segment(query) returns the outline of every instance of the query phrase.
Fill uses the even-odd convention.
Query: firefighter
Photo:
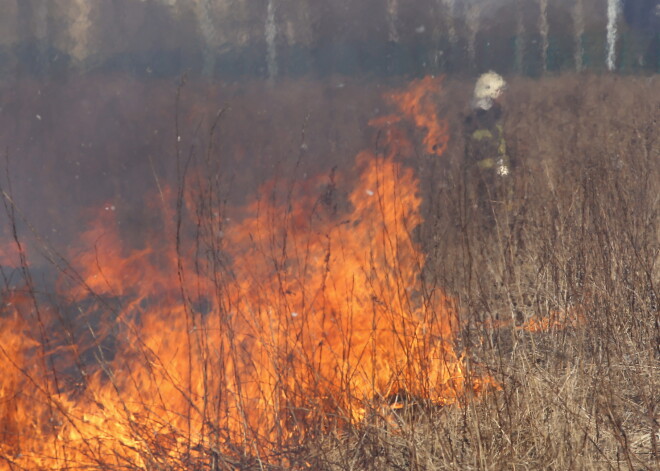
[[[502,124],[502,107],[498,101],[506,87],[506,81],[498,74],[491,71],[480,76],[476,83],[471,104],[471,111],[464,122],[465,142],[465,156],[463,164],[467,194],[467,202],[470,207],[477,209],[488,225],[493,223],[498,203],[504,203],[507,197],[508,180],[511,169]]]

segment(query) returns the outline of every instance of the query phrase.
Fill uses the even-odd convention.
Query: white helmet
[[[486,110],[490,109],[492,106],[493,100],[499,97],[506,87],[506,82],[500,75],[490,70],[489,72],[482,74],[476,82],[472,103],[473,108],[480,108]]]

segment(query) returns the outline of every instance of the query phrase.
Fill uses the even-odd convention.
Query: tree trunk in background
[[[548,71],[589,69],[658,72],[660,9],[659,0],[628,0],[622,10],[620,0],[411,0],[378,0],[313,2],[301,0],[0,0],[0,76],[13,73],[50,74],[98,69],[127,71],[138,74],[176,76],[184,72],[211,77],[267,77],[297,75],[360,74],[364,73],[421,75],[431,73],[478,73],[492,67],[504,73],[542,74]]]

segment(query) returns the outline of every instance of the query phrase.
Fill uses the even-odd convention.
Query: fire
[[[69,467],[148,467],[171,460],[200,464],[219,453],[250,454],[267,460],[269,451],[307,433],[360,423],[399,394],[447,406],[495,381],[488,378],[467,381],[461,357],[452,349],[458,321],[454,301],[438,290],[428,290],[418,278],[425,260],[411,236],[421,221],[417,178],[401,161],[413,146],[392,118],[373,122],[384,127],[389,142],[383,154],[364,151],[356,157],[357,179],[343,175],[341,184],[352,185],[346,201],[335,205],[335,178],[312,178],[283,190],[275,184],[266,185],[251,204],[222,214],[210,204],[214,188],[199,176],[193,190],[178,196],[169,192],[151,206],[162,213],[162,224],[145,247],[136,249],[123,241],[109,205],[81,236],[81,246],[70,254],[71,264],[62,267],[56,295],[47,301],[26,290],[6,291],[0,313],[0,371],[0,456],[8,466],[59,469]],[[427,77],[388,97],[401,115],[425,130],[427,152],[440,155],[447,145],[447,124],[436,115],[440,80]]]
[[[404,117],[413,121],[418,128],[425,130],[426,134],[423,139],[427,153],[433,155],[440,156],[445,152],[449,139],[448,122],[439,118],[438,101],[438,94],[442,81],[441,77],[428,76],[420,80],[413,82],[404,90],[392,93],[387,96],[388,101],[399,108],[399,114],[376,119],[371,124],[378,124],[395,122]]]
[[[548,315],[539,317],[535,316],[530,318],[523,325],[515,327],[519,330],[522,330],[534,333],[539,332],[545,332],[553,330],[561,330],[569,328],[574,328],[585,324],[585,317],[583,312],[581,306],[573,306],[565,310],[551,310]]]

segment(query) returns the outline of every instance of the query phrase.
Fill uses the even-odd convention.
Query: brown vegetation
[[[396,147],[421,182],[423,224],[401,228],[401,240],[412,241],[426,254],[422,268],[414,250],[406,256],[419,262],[418,281],[400,275],[398,264],[379,281],[402,292],[419,281],[419,292],[392,298],[395,303],[435,306],[429,300],[440,291],[455,300],[457,330],[452,346],[460,357],[461,383],[476,384],[488,375],[494,386],[459,395],[447,404],[421,394],[378,397],[354,418],[344,404],[331,416],[281,406],[282,424],[296,431],[262,443],[245,425],[243,443],[208,415],[203,415],[207,438],[198,445],[189,429],[198,402],[190,398],[188,429],[164,425],[157,434],[143,430],[148,422],[127,414],[130,434],[122,437],[125,454],[104,455],[101,439],[85,441],[89,468],[120,469],[142,466],[148,469],[261,469],[390,470],[457,469],[657,469],[660,464],[660,330],[659,313],[660,201],[660,136],[660,83],[654,78],[570,75],[539,80],[512,78],[505,101],[505,126],[510,155],[516,165],[510,178],[513,189],[505,201],[493,201],[493,218],[483,218],[466,199],[460,165],[463,154],[461,127],[472,84],[447,79],[439,103],[439,116],[446,117],[451,138],[443,156],[428,155],[424,131],[403,120],[395,125],[411,145]],[[184,180],[180,165],[177,184],[185,181],[197,204],[185,206],[183,191],[176,196],[179,228],[160,231],[176,238],[176,254],[169,277],[179,284],[184,301],[180,305],[187,329],[200,309],[191,296],[190,278],[212,265],[211,274],[229,276],[216,229],[229,231],[215,212],[228,210],[231,192],[224,186],[245,168],[230,151],[272,137],[271,154],[295,150],[277,166],[277,185],[262,195],[266,217],[277,227],[293,231],[302,226],[315,235],[316,219],[326,224],[356,206],[346,195],[355,184],[350,173],[352,156],[340,155],[334,160],[312,159],[314,148],[321,157],[359,146],[364,134],[374,152],[392,153],[391,141],[384,141],[382,129],[355,130],[355,122],[385,114],[387,105],[374,86],[352,83],[343,86],[288,83],[280,89],[249,91],[220,118],[216,136],[190,137],[171,155],[182,165],[190,158],[207,171]],[[12,400],[20,401],[20,385],[37,386],[34,398],[56,393],[43,385],[37,368],[57,370],[46,351],[38,365],[17,366],[21,346],[5,342],[0,350],[0,366],[17,368],[11,381],[0,381],[0,437],[12,446],[0,447],[0,463],[10,469],[24,469],[18,423],[12,417]],[[104,255],[96,253],[94,260],[105,279],[100,281],[68,266],[57,265],[72,280],[69,297],[88,292],[74,307],[93,304],[95,313],[112,306],[111,318],[124,316],[123,306],[138,309],[107,287],[115,284],[106,275],[135,265],[103,267]],[[32,291],[21,299],[5,277],[5,305],[0,313],[4,328],[21,329],[20,317],[39,316],[39,325],[55,308],[37,309],[44,301]],[[250,251],[262,253],[264,264],[282,267],[300,263],[294,252],[297,235],[285,231],[270,242],[254,237]],[[89,360],[98,369],[89,384],[100,378],[117,387],[111,358],[88,353],[75,356],[75,366]],[[250,139],[254,100],[265,107],[269,133]],[[316,203],[299,225],[292,197],[308,192]],[[178,244],[188,228],[196,235],[194,264],[181,260],[187,249]],[[75,414],[66,415],[67,400],[46,399],[51,415],[76,422]],[[213,296],[228,302],[237,283],[215,279]],[[288,359],[276,370],[278,387],[289,393],[305,389],[296,385],[286,390]],[[158,360],[150,349],[140,353],[158,376],[171,351]],[[84,335],[53,314],[51,323],[74,337]],[[193,371],[213,378],[213,359]],[[108,333],[94,349],[109,354]],[[291,293],[281,290],[278,307],[288,304]],[[211,117],[202,127],[210,130],[215,110],[201,109]],[[197,127],[197,119],[186,122],[185,111],[179,126]],[[138,274],[129,274],[132,284],[146,283]],[[33,289],[26,265],[22,272],[28,288]],[[194,138],[202,152],[187,153]],[[271,204],[267,197],[283,198],[284,205]],[[335,182],[332,166],[346,177]],[[307,173],[321,173],[329,177],[307,178]],[[25,335],[43,341],[43,332]],[[303,398],[297,405],[320,404]],[[31,342],[25,350],[39,357]],[[198,342],[194,328],[187,341]],[[184,382],[165,377],[185,390]],[[216,339],[211,332],[200,344]],[[12,201],[4,196],[11,215]],[[399,88],[383,84],[382,91]]]

